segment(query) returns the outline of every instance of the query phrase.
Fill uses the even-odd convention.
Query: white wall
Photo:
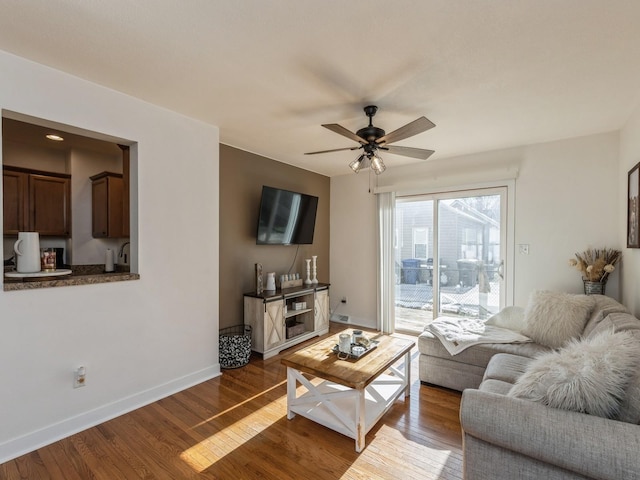
[[[640,106],[635,111],[622,130],[620,134],[619,202],[619,234],[622,246],[626,248],[627,228],[628,171],[640,161]],[[622,298],[624,303],[636,316],[640,316],[640,294],[638,290],[638,284],[640,280],[640,249],[630,249],[624,248],[621,271]]]
[[[618,152],[618,133],[614,132],[441,160],[389,169],[377,179],[381,190],[415,190],[469,184],[477,185],[493,180],[502,180],[517,175],[515,191],[515,236],[507,240],[516,244],[525,243],[530,245],[530,255],[514,255],[514,304],[525,305],[531,290],[550,289],[580,293],[583,287],[579,272],[566,264],[574,253],[592,247],[623,248],[619,237]],[[355,319],[368,319],[367,325],[375,325],[376,230],[375,215],[375,196],[367,193],[366,172],[331,178],[331,272],[332,298],[337,299],[348,294],[349,304],[339,307],[338,313],[349,314]],[[607,286],[607,294],[619,298],[618,273],[614,273]]]
[[[0,108],[58,122],[137,142],[137,165],[132,165],[133,177],[138,176],[137,213],[140,227],[131,234],[139,244],[138,265],[141,279],[136,281],[0,293],[0,386],[0,462],[93,424],[219,374],[218,337],[218,129],[40,65],[0,52]],[[82,364],[87,368],[87,385],[79,389],[72,389],[72,370]]]
[[[376,266],[377,257],[376,206],[375,195],[368,192],[368,171],[357,175],[353,174],[331,178],[330,218],[330,262],[331,308],[333,313],[350,316],[350,323],[357,325],[374,328],[376,324],[377,297]],[[343,297],[347,298],[347,304],[340,303]]]
[[[50,172],[65,173],[70,173],[69,168],[69,164],[67,152],[60,150],[48,149],[38,146],[15,142],[5,141],[2,146],[3,160],[3,165],[8,165]]]
[[[600,248],[605,247],[622,249],[623,245],[618,234],[618,213],[620,209],[618,198],[618,153],[619,135],[615,132],[529,146],[524,149],[520,173],[516,183],[516,205],[515,244],[530,243],[530,255],[526,256],[515,253],[515,304],[524,306],[531,291],[537,289],[547,289],[564,291],[572,293],[583,293],[583,288],[580,273],[566,264],[575,252],[583,251],[589,247]],[[614,272],[607,284],[607,295],[620,300],[619,283],[619,272]]]

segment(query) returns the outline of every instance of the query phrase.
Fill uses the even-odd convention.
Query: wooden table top
[[[415,342],[384,335],[373,338],[380,343],[375,349],[358,359],[340,360],[332,350],[334,346],[338,344],[339,333],[290,354],[281,360],[283,365],[354,389],[363,389],[415,346]],[[351,333],[351,329],[340,333]]]

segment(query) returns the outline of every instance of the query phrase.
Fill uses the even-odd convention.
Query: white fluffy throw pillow
[[[509,396],[523,398],[542,403],[551,407],[586,413],[608,418],[615,418],[618,413],[627,385],[640,364],[640,340],[630,332],[626,331],[615,333],[611,331],[605,331],[586,340],[572,340],[561,350],[544,354],[532,361],[524,373],[510,390]]]
[[[536,342],[554,348],[559,348],[569,340],[577,337],[582,333],[595,305],[595,300],[592,296],[570,294],[561,292],[543,291],[534,291],[531,295],[525,311],[525,327],[521,333]]]

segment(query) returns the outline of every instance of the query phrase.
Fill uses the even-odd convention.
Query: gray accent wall
[[[276,278],[290,269],[292,273],[298,272],[302,277],[306,276],[306,266],[304,259],[317,254],[318,281],[329,284],[329,237],[330,181],[328,177],[228,146],[220,144],[220,280],[219,284],[220,302],[219,307],[220,329],[243,323],[243,294],[255,289],[255,263],[262,263],[266,283],[266,272],[276,272]],[[263,185],[309,194],[319,197],[313,245],[301,245],[296,255],[297,246],[256,245],[256,228],[261,195]]]

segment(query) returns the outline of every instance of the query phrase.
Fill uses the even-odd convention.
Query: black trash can
[[[404,283],[407,284],[414,284],[414,285],[418,283],[418,272],[420,260],[416,259],[404,259],[402,261],[404,277]]]
[[[463,287],[474,287],[478,282],[478,260],[470,259],[459,259],[457,261],[459,272],[460,278],[460,282]]]
[[[250,325],[238,325],[221,329],[219,333],[219,359],[221,368],[230,369],[242,367],[249,363],[251,352],[251,336],[252,330]]]

